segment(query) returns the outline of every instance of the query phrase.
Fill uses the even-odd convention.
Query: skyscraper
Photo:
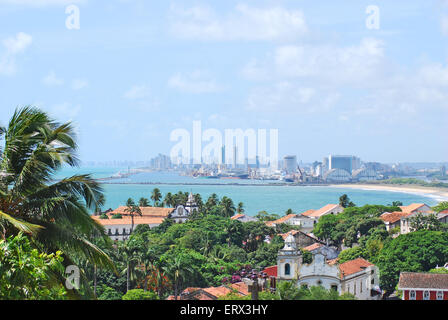
[[[361,162],[359,158],[352,156],[334,155],[330,155],[328,158],[328,168],[329,170],[336,169],[341,169],[346,171],[351,175],[353,170],[359,169],[361,165]]]
[[[285,156],[283,160],[283,169],[284,169],[286,173],[295,173],[297,170],[297,157],[295,156],[291,156],[291,155],[289,156]]]

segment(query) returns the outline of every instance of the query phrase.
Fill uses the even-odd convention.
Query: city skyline
[[[369,1],[341,4],[323,0],[324,10],[302,1],[260,1],[255,4],[243,1],[172,1],[168,3],[156,3],[134,0],[100,3],[89,0],[0,1],[0,86],[6,94],[0,95],[0,125],[5,126],[16,106],[37,105],[60,121],[73,120],[79,133],[80,158],[85,161],[131,160],[150,159],[159,153],[168,154],[174,143],[170,141],[170,132],[180,128],[191,130],[193,121],[202,121],[205,129],[277,129],[279,133],[279,155],[295,154],[307,164],[331,154],[355,154],[365,161],[388,163],[405,162],[445,162],[448,158],[448,138],[444,129],[448,115],[448,46],[448,2],[435,0],[422,3],[376,1],[380,16],[378,29],[367,27]],[[68,29],[66,8],[70,3],[79,8],[80,29]]]

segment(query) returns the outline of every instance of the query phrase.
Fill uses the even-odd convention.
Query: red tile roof
[[[233,216],[232,215],[231,220],[236,220],[245,216],[244,214],[238,214]]]
[[[170,213],[171,213],[175,210],[173,208],[151,207],[140,207],[141,212],[142,216],[159,217],[168,217]],[[121,206],[111,212],[107,214],[111,216],[115,214],[119,214],[128,216],[130,212],[127,212],[127,206]]]
[[[329,265],[333,265],[337,264],[339,259],[338,258],[334,258],[336,259],[327,260],[327,264]]]
[[[277,277],[278,272],[278,268],[277,265],[275,266],[268,267],[262,271],[265,272],[268,276],[273,277]]]
[[[341,274],[341,278],[361,271],[370,266],[374,265],[362,258],[358,258],[341,264],[340,263],[339,267]]]
[[[333,210],[340,205],[336,204],[328,204],[320,209],[316,210],[311,214],[308,216],[313,217],[319,217]]]
[[[392,223],[394,223],[398,221],[403,217],[409,215],[409,213],[403,212],[384,212],[379,218],[385,222]]]
[[[423,273],[401,272],[398,286],[401,289],[407,289],[405,288],[412,289],[412,288],[419,289],[443,289],[448,290],[448,274],[441,274]]]
[[[290,214],[288,215],[287,215],[279,219],[274,221],[275,224],[280,224],[284,223],[290,219],[294,218],[298,215],[296,214]]]
[[[412,213],[412,212],[417,210],[426,205],[423,203],[413,203],[413,204],[406,206],[400,206],[400,208],[403,212]]]
[[[119,225],[127,225],[131,226],[132,224],[132,218],[128,216],[123,216],[123,218],[119,219],[102,219],[98,216],[92,216],[92,220],[93,219],[100,224],[104,226]],[[167,218],[163,217],[158,217],[142,216],[144,217],[138,216],[134,216],[134,225],[136,226],[142,224],[160,224]]]
[[[302,213],[300,214],[304,216],[308,216],[308,217],[312,215],[316,210],[311,209],[306,211]]]
[[[219,286],[221,287],[212,287],[203,289],[201,290],[217,298],[224,296],[232,292],[232,290],[224,286]]]
[[[297,230],[292,230],[286,233],[282,234],[279,235],[283,238],[284,241],[289,235],[291,235],[295,236],[295,235],[301,231]]]
[[[303,250],[307,251],[311,251],[310,252],[317,249],[322,247],[324,245],[320,243],[315,243],[311,245],[303,248]]]
[[[231,284],[230,287],[235,290],[239,292],[240,294],[245,295],[249,295],[249,289],[247,284],[243,282],[236,282],[238,283]]]

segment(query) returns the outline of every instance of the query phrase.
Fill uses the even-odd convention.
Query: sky
[[[33,105],[39,107],[61,122],[73,121],[78,134],[79,156],[83,161],[148,160],[159,153],[168,154],[175,143],[169,140],[172,131],[181,128],[192,131],[193,121],[201,121],[203,129],[216,129],[224,133],[224,129],[279,129],[279,155],[294,154],[303,162],[312,162],[330,154],[353,154],[365,161],[396,162],[448,162],[448,1],[332,0],[308,1],[302,0],[188,1],[107,0],[0,0],[0,125],[5,126],[17,106]],[[367,9],[372,5],[377,7],[379,15]],[[72,4],[79,13],[79,21],[76,17]]]

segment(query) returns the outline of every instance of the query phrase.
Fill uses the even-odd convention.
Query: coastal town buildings
[[[148,207],[140,207],[141,215],[134,214],[133,220],[125,205],[120,207],[112,211],[105,213],[105,217],[99,216],[91,216],[94,220],[105,228],[108,235],[112,240],[121,240],[119,241],[127,240],[131,234],[132,222],[134,222],[134,228],[139,225],[147,225],[151,228],[157,227],[159,225],[170,216],[174,209],[172,208]]]
[[[344,211],[344,209],[341,205],[337,204],[329,204],[317,210],[309,210],[301,214],[303,215],[313,219],[316,224],[319,219],[319,218],[325,215],[332,214],[338,214]]]
[[[298,287],[306,286],[304,287],[321,286],[328,290],[337,290],[340,294],[347,293],[352,293],[357,299],[366,300],[375,300],[380,298],[381,294],[379,287],[379,272],[377,267],[371,263],[361,258],[356,259],[340,264],[337,263],[337,259],[330,259],[325,250],[322,250],[325,246],[314,245],[312,249],[313,255],[313,261],[309,264],[303,263],[302,255],[293,236],[290,234],[285,240],[285,246],[278,252],[277,269],[277,280],[283,280],[294,281]],[[276,269],[272,266],[270,272]]]
[[[278,219],[273,221],[269,221],[265,224],[271,227],[274,227],[281,224],[288,224],[294,226],[301,227],[299,228],[303,231],[308,232],[312,231],[312,230],[314,226],[314,219],[311,218],[302,214],[290,214]]]
[[[385,224],[386,230],[389,231],[393,230],[397,228],[400,228],[401,224],[401,218],[406,216],[410,213],[400,212],[384,212],[380,217],[380,218]],[[400,233],[400,232],[401,231],[397,232]]]
[[[231,284],[217,287],[201,288],[188,288],[184,289],[178,298],[178,300],[217,300],[221,297],[225,296],[232,293],[242,297],[246,296],[250,294],[248,285],[243,282],[239,282]],[[175,297],[172,295],[167,298],[167,300],[175,300]]]
[[[309,233],[305,233],[304,231],[294,230],[292,230],[284,234],[280,234],[280,235],[285,241],[291,234],[294,238],[298,248],[304,248],[312,245],[317,243],[321,244],[325,244],[324,242],[316,238],[316,237]]]
[[[239,221],[243,223],[250,222],[258,221],[258,219],[254,217],[249,216],[245,214],[237,214],[233,216],[232,215],[231,220]]]
[[[403,210],[400,212],[386,212],[381,215],[380,218],[385,224],[387,232],[394,229],[399,228],[399,232],[395,235],[402,234],[406,234],[410,232],[414,231],[412,227],[412,220],[418,215],[427,216],[434,215],[440,222],[444,223],[448,223],[448,212],[444,213],[443,211],[437,214],[426,204],[422,203],[415,203],[408,206],[399,206]]]
[[[102,215],[94,215],[92,217],[96,222],[105,227],[107,233],[111,239],[120,241],[127,240],[131,233],[132,225],[134,228],[139,225],[147,225],[151,228],[157,227],[167,219],[171,219],[176,223],[185,223],[193,212],[198,211],[198,207],[195,201],[192,193],[191,192],[185,205],[179,205],[175,208],[149,207],[139,207],[141,214],[133,214],[132,218],[127,206],[121,206],[114,210],[109,210]]]
[[[401,271],[398,286],[398,290],[403,291],[402,300],[448,300],[448,274],[424,273],[402,272]]]

